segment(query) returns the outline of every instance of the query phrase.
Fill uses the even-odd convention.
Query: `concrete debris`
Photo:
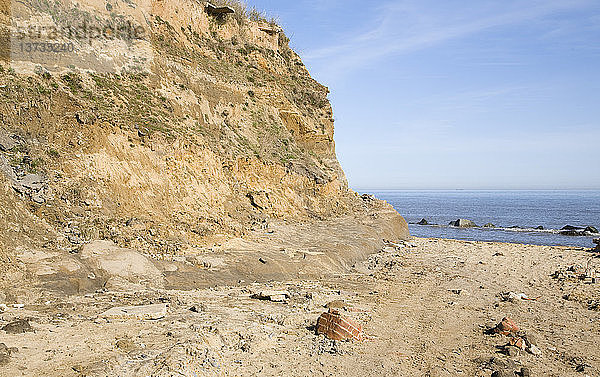
[[[289,292],[285,291],[261,291],[251,296],[252,298],[261,300],[265,300],[275,302],[285,302],[290,296]]]
[[[100,318],[113,319],[129,319],[136,318],[142,320],[157,320],[165,317],[167,313],[167,304],[156,304],[152,305],[138,306],[116,307],[112,308],[99,315]]]
[[[523,301],[535,301],[538,299],[529,298],[526,294],[522,293],[509,292],[505,292],[500,295],[503,301],[508,301],[513,303],[517,303]]]

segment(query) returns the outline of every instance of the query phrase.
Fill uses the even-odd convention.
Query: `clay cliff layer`
[[[289,46],[284,32],[275,24],[235,6],[237,13],[224,15],[207,12],[205,2],[188,0],[124,1],[56,1],[26,0],[2,5],[2,30],[11,30],[11,38],[3,37],[3,62],[0,68],[0,208],[2,260],[5,269],[19,270],[18,256],[30,249],[76,254],[92,241],[107,240],[121,247],[136,249],[157,260],[167,260],[195,248],[210,247],[257,232],[267,231],[272,222],[298,223],[323,221],[366,212],[369,206],[392,212],[388,205],[361,198],[349,189],[335,152],[333,110],[327,98],[328,89],[311,78],[300,58]],[[30,51],[28,43],[46,43],[50,37],[60,51]],[[394,232],[400,238],[408,236],[404,220],[394,214]]]

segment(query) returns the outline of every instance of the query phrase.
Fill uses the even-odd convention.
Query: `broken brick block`
[[[327,312],[322,314],[317,321],[317,334],[324,334],[327,338],[338,341],[349,340],[356,340],[360,341],[364,339],[362,326],[353,320],[342,315],[338,310],[331,309]]]

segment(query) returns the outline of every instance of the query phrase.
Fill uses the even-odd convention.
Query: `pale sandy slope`
[[[133,293],[103,292],[44,306],[9,311],[2,315],[2,324],[13,317],[29,316],[35,333],[7,335],[0,331],[3,343],[20,349],[0,371],[1,376],[203,376],[271,375],[282,376],[490,376],[493,371],[489,361],[496,357],[496,365],[510,360],[531,368],[534,376],[597,376],[600,370],[600,311],[589,308],[589,303],[600,299],[600,284],[586,285],[580,282],[560,282],[549,276],[557,269],[588,262],[593,255],[587,251],[564,248],[422,239],[413,239],[414,247],[387,248],[359,264],[346,274],[326,274],[319,280],[294,279],[287,281],[188,291],[160,290]],[[334,300],[343,300],[350,316],[364,324],[369,340],[363,342],[334,344],[314,334],[311,327],[324,309],[323,305]],[[543,354],[539,358],[526,353],[510,358],[502,355],[497,347],[506,344],[506,337],[485,334],[485,329],[509,315],[525,330],[536,335]],[[168,302],[168,316],[157,321],[123,320],[104,321],[95,319],[103,310],[116,305],[135,305]],[[286,289],[291,296],[287,304],[255,300],[250,295],[265,288]],[[497,296],[504,291],[522,292],[538,300],[516,303],[504,302]],[[581,372],[575,370],[583,364],[590,365]],[[600,267],[600,258],[591,261]]]

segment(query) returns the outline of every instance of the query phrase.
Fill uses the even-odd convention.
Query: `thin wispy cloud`
[[[319,66],[323,63],[322,69],[317,69],[326,72],[328,76],[350,71],[380,60],[389,56],[413,51],[435,46],[444,42],[465,37],[494,28],[534,21],[557,12],[580,9],[590,4],[587,0],[577,0],[568,2],[562,1],[518,1],[495,3],[483,1],[473,5],[438,10],[426,1],[393,1],[373,11],[381,15],[361,33],[347,36],[344,42],[303,53],[304,60],[311,65]]]

